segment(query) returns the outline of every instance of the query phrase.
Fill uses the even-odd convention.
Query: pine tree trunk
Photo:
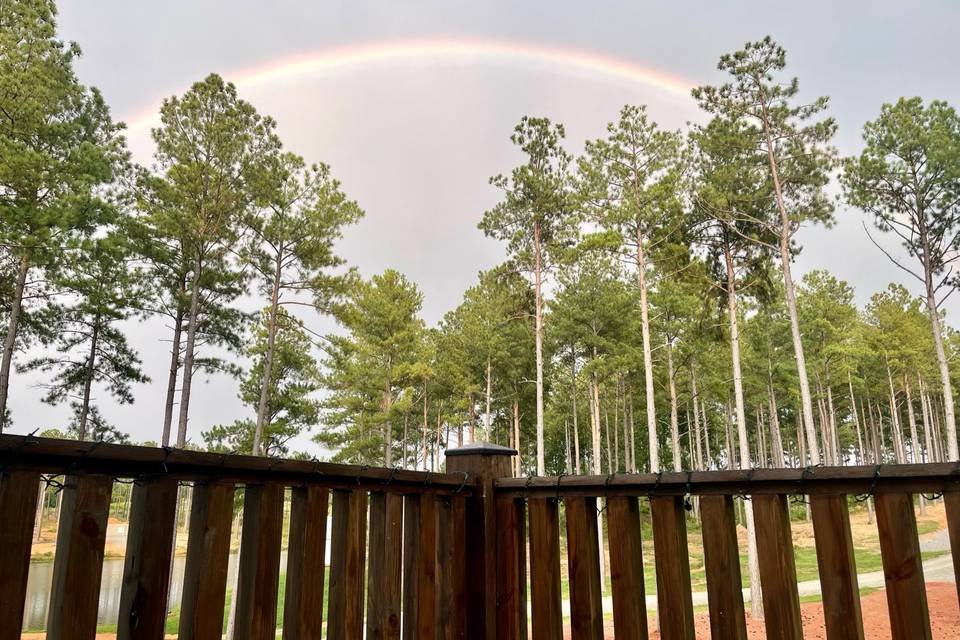
[[[704,469],[704,462],[702,446],[699,410],[698,406],[699,400],[696,370],[696,364],[692,361],[690,365],[691,387],[691,400],[693,407],[693,427],[694,433],[693,438],[695,445],[692,450],[696,456],[695,469]]]
[[[428,401],[427,384],[424,380],[423,392],[422,421],[422,427],[423,439],[422,448],[424,471],[428,470],[429,441],[430,439],[428,421]]]
[[[96,363],[96,357],[100,332],[100,318],[98,314],[94,319],[91,340],[91,344],[85,369],[84,381],[80,415],[78,420],[79,436],[80,441],[86,440],[88,419],[90,404],[90,398]]]
[[[650,469],[650,473],[656,473],[660,471],[659,448],[656,419],[654,383],[649,318],[648,297],[646,277],[646,261],[643,244],[645,239],[638,229],[636,238],[637,244],[637,264],[640,294],[641,316],[641,324],[644,364],[645,392]]]
[[[578,397],[576,379],[577,381],[576,362],[576,356],[575,351],[571,348],[571,359],[572,413],[574,453],[574,467],[576,475],[581,475],[581,469],[580,440],[579,434],[578,419]]]
[[[776,203],[780,214],[779,251],[784,280],[786,304],[789,318],[799,381],[803,421],[808,443],[811,464],[816,465],[822,463],[815,432],[813,408],[802,341],[793,279],[791,269],[791,249],[792,223],[787,211],[780,180],[778,166],[767,112],[765,108],[762,115],[762,123],[765,140],[765,144],[771,175]]]
[[[887,372],[889,387],[889,402],[891,418],[891,430],[897,463],[905,464],[905,452],[903,444],[901,427],[899,417],[899,410],[897,406],[891,371],[887,363]]]
[[[930,416],[928,408],[928,401],[924,383],[922,378],[918,373],[918,388],[920,395],[925,451],[924,450],[923,462],[929,462],[933,461],[931,456],[932,452],[932,444],[930,420]]]
[[[673,362],[672,346],[669,339],[666,344],[666,348],[668,368],[668,382],[670,398],[671,440],[672,447],[673,465],[674,471],[682,471],[682,463],[679,434],[678,413],[678,405],[676,385]]]
[[[29,257],[25,254],[20,259],[16,282],[10,304],[11,304],[4,341],[2,360],[0,360],[0,434],[6,425],[7,416],[10,375],[14,350],[22,312],[23,300],[29,266]]]
[[[267,347],[264,357],[264,362],[258,406],[252,451],[252,455],[257,456],[262,455],[262,439],[267,420],[269,394],[272,378],[272,372],[274,359],[279,308],[279,297],[281,284],[283,257],[282,253],[277,252],[273,286],[272,287],[268,326]]]
[[[171,357],[165,403],[161,442],[163,447],[169,446],[178,375],[180,367],[180,357],[182,333],[185,313],[178,308],[177,314],[174,320],[174,331],[171,349]]]
[[[709,470],[713,465],[713,458],[710,447],[710,436],[708,419],[706,409],[705,400],[701,399],[702,427],[703,432],[706,457],[704,468],[705,470]]]
[[[541,230],[539,221],[535,221],[534,226],[535,292],[535,339],[536,373],[536,435],[537,475],[541,476],[545,475],[544,407],[543,319],[542,314],[542,261]]]
[[[780,428],[779,417],[779,412],[772,380],[772,367],[768,374],[768,392],[770,408],[770,419],[769,423],[771,432],[772,462],[776,468],[786,468],[785,455]]]
[[[944,346],[938,307],[936,302],[931,270],[925,259],[926,304],[931,323],[931,328],[941,381],[944,401],[944,409],[947,450],[949,461],[960,461],[960,454],[957,437],[953,394],[949,368]],[[926,249],[927,236],[924,231],[922,237]],[[924,257],[930,254],[924,251]]]
[[[491,439],[491,410],[492,388],[492,368],[490,355],[488,355],[486,362],[486,388],[485,409],[484,432],[483,438],[488,441]]]
[[[520,429],[519,396],[519,391],[518,396],[514,401],[513,408],[513,426],[515,446],[518,453],[514,458],[515,469],[514,470],[515,476],[519,477],[521,474],[521,464]]]
[[[569,420],[565,420],[564,423],[565,449],[565,458],[566,462],[565,467],[565,471],[567,475],[573,474],[572,465],[571,443],[570,432],[570,427]]]
[[[187,343],[184,357],[183,376],[179,414],[177,448],[184,448],[186,443],[190,399],[195,357],[196,339],[198,327],[199,311],[199,282],[202,265],[201,259],[197,258],[191,280],[191,297],[187,333]]]
[[[917,454],[920,450],[917,427],[912,398],[911,387],[907,378],[906,374],[904,374],[904,387],[907,410],[908,418],[908,423],[911,441],[910,452],[910,463],[917,463],[922,462],[922,458]]]

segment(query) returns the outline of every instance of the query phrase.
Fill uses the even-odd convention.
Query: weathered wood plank
[[[519,640],[525,637],[525,608],[526,572],[524,552],[526,543],[524,532],[524,509],[522,501],[507,497],[497,497],[496,502],[497,538],[497,624],[498,636],[503,640]]]
[[[603,640],[603,619],[600,571],[599,542],[596,498],[573,497],[564,500],[566,520],[569,582],[570,582],[570,602],[571,636],[572,640]]]
[[[22,626],[32,541],[40,484],[40,473],[33,471],[16,471],[0,474],[0,561],[0,640],[19,640]]]
[[[958,592],[958,599],[960,599],[960,491],[945,491],[943,495],[954,569],[955,581]]]
[[[328,640],[360,640],[363,636],[363,616],[364,562],[367,497],[366,491],[358,489],[351,491],[334,491],[331,545],[330,590],[328,620]]]
[[[107,524],[113,480],[106,475],[67,476],[64,486],[57,540],[47,626],[47,637],[58,640],[93,640],[96,635],[98,606]]]
[[[876,513],[886,587],[886,592],[893,640],[923,640],[932,638],[914,508],[911,494],[904,493],[875,495]]]
[[[292,495],[285,595],[283,634],[284,640],[320,640],[322,632],[327,518],[329,498],[329,490],[317,486],[293,487]]]
[[[449,498],[450,507],[449,518],[450,553],[449,558],[450,602],[448,611],[440,613],[449,619],[443,626],[445,639],[462,640],[467,637],[468,580],[467,515],[467,498],[462,495],[455,495]]]
[[[854,550],[846,495],[816,495],[810,497],[811,512],[814,531],[826,629],[828,640],[863,640],[864,636]]]
[[[533,640],[559,640],[563,636],[562,617],[558,501],[552,498],[538,498],[529,500],[530,556],[532,615],[531,627]]]
[[[767,637],[771,639],[802,640],[802,629],[793,545],[787,498],[783,495],[753,495],[753,501],[759,570],[763,595],[764,612]]]
[[[171,556],[175,535],[178,483],[170,477],[136,481],[133,490],[117,631],[118,640],[156,639],[163,636],[166,619],[171,567]]]
[[[418,574],[420,543],[420,500],[418,496],[409,495],[404,497],[403,560],[403,601],[402,636],[403,640],[416,640],[418,629]]]
[[[195,485],[193,490],[183,584],[179,631],[179,640],[220,640],[223,630],[223,616],[210,613],[224,611],[235,488],[232,484],[215,482]]]
[[[368,639],[400,639],[400,610],[402,535],[402,496],[375,491],[370,497],[368,564],[366,629]]]
[[[435,640],[437,624],[437,554],[438,532],[438,515],[436,495],[432,493],[423,493],[420,498],[420,520],[418,578],[418,639],[423,640]]]
[[[648,633],[643,566],[643,559],[639,502],[636,497],[607,497],[608,529],[609,546],[612,551],[610,568],[615,631],[619,637],[641,640],[647,640]]]
[[[712,637],[734,640],[746,640],[747,636],[742,589],[742,583],[733,500],[732,496],[705,496],[700,499],[700,512],[711,631]]]
[[[665,640],[694,640],[693,610],[685,513],[682,496],[652,496],[650,500],[654,542],[659,618],[661,637]]]
[[[274,640],[276,636],[276,611],[278,590],[283,511],[284,489],[283,485],[271,484],[247,485],[244,494],[243,520],[235,610],[234,640]]]

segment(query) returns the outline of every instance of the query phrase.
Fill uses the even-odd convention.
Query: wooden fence
[[[661,638],[694,639],[694,615],[687,541],[690,499],[698,499],[712,638],[746,639],[734,499],[743,495],[753,502],[767,638],[803,638],[789,511],[790,496],[809,496],[827,631],[830,640],[864,637],[847,497],[868,494],[874,496],[893,637],[898,640],[931,638],[913,499],[917,492],[944,494],[955,568],[960,576],[960,466],[953,464],[916,465],[532,478],[511,478],[511,449],[481,444],[448,451],[446,474],[2,435],[0,439],[0,640],[19,638],[38,494],[45,475],[65,476],[46,637],[53,639],[94,639],[112,483],[134,480],[117,637],[162,639],[167,613],[178,485],[193,485],[179,629],[180,639],[220,639],[223,631],[234,492],[241,485],[244,493],[234,638],[275,638],[280,625],[283,639],[456,638],[559,640],[564,634],[560,528],[565,525],[570,604],[567,624],[573,640],[604,638],[598,514],[604,511],[611,562],[612,616],[617,638],[648,638],[640,517],[651,519]],[[283,611],[277,611],[285,493],[292,493]],[[324,556],[328,510],[331,515],[330,558]]]

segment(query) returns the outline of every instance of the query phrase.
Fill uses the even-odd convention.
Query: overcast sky
[[[610,58],[642,75],[669,76],[675,86],[722,82],[715,65],[720,55],[769,34],[788,49],[788,72],[799,77],[803,96],[827,95],[840,128],[835,144],[845,156],[859,151],[862,123],[876,117],[882,103],[913,95],[960,104],[960,2],[714,2],[420,1],[166,0],[157,3],[122,0],[64,0],[60,2],[59,35],[80,44],[84,53],[76,68],[82,82],[100,88],[117,119],[140,124],[128,134],[135,160],[149,165],[152,150],[143,116],[155,112],[161,100],[213,72],[240,83],[241,96],[276,119],[285,146],[312,161],[325,161],[368,215],[341,243],[341,253],[367,277],[392,266],[418,283],[425,295],[424,318],[432,324],[455,305],[479,272],[501,261],[503,249],[475,228],[481,216],[498,198],[487,178],[512,168],[519,161],[508,139],[513,126],[525,114],[547,116],[566,125],[570,151],[580,153],[584,140],[599,137],[624,103],[645,104],[662,127],[679,128],[704,119],[691,99],[650,83],[575,63],[580,59]],[[860,213],[840,208],[833,229],[803,229],[799,272],[823,267],[853,284],[861,303],[892,280],[916,289],[866,239]],[[121,408],[100,389],[96,398],[106,417],[137,440],[160,439],[169,330],[156,321],[130,325],[129,330],[153,383],[136,388],[137,403]],[[440,40],[476,44],[477,54],[396,56],[249,82],[250,69],[269,69],[288,59],[316,59],[345,48],[367,51]],[[236,397],[236,382],[222,377],[195,381],[189,435],[195,442],[209,426],[250,415]],[[11,394],[16,433],[60,425],[69,411],[40,404],[36,376],[16,375]],[[481,50],[492,42],[499,48],[554,52],[536,56],[487,55]],[[310,326],[329,331],[330,323],[314,317]],[[297,448],[316,448],[303,438]],[[947,317],[960,313],[956,302]]]

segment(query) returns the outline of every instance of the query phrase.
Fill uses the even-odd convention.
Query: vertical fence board
[[[403,500],[401,495],[376,492],[370,495],[367,607],[367,638],[372,639],[386,638],[400,640],[400,615],[402,516]]]
[[[763,595],[764,612],[767,637],[771,639],[802,640],[802,624],[799,602],[793,544],[789,516],[788,499],[783,495],[756,495],[752,497],[756,532],[759,570]]]
[[[437,553],[436,576],[437,593],[436,602],[436,622],[437,630],[435,636],[438,640],[444,640],[452,636],[452,621],[451,617],[454,607],[453,599],[452,566],[453,542],[452,538],[451,519],[452,504],[448,496],[438,497],[436,506],[438,519],[437,530]]]
[[[956,491],[945,491],[943,497],[949,534],[951,552],[953,561],[955,581],[958,592],[958,598],[960,598],[960,492]]]
[[[171,478],[158,478],[136,482],[133,488],[117,633],[118,640],[154,639],[163,637],[166,617],[173,545],[176,526],[177,481]]]
[[[247,485],[244,496],[243,522],[236,598],[234,640],[273,640],[276,636],[276,618],[283,512],[284,486],[273,483],[260,485]]]
[[[321,636],[323,615],[326,535],[329,494],[329,489],[314,486],[292,488],[292,495],[285,595],[283,634],[284,640],[319,640]]]
[[[733,500],[731,496],[716,495],[700,497],[700,512],[711,631],[712,637],[734,640],[745,640],[747,636],[737,535]]]
[[[352,491],[334,491],[331,550],[330,591],[328,617],[328,640],[360,640],[363,636],[363,617],[364,561],[367,496],[365,491],[357,489]]]
[[[681,496],[652,496],[650,499],[654,541],[659,618],[661,637],[665,640],[691,640],[695,637],[685,513]]]
[[[67,476],[65,483],[59,523],[47,626],[48,637],[62,640],[95,638],[99,597],[107,524],[113,479],[102,475]]]
[[[812,495],[810,500],[827,636],[828,640],[863,640],[864,636],[854,551],[846,495]]]
[[[433,640],[436,636],[437,606],[437,528],[438,524],[437,501],[435,494],[427,492],[420,495],[420,520],[418,578],[418,639],[423,640]]]
[[[571,497],[564,500],[566,521],[570,602],[571,634],[572,640],[603,640],[603,619],[598,538],[597,498]]]
[[[616,632],[620,637],[642,640],[648,639],[647,615],[642,553],[640,513],[638,499],[634,497],[611,497],[607,499],[608,527],[608,539],[611,552],[611,568],[610,566],[614,621]]]
[[[404,497],[403,562],[403,599],[402,606],[403,610],[402,631],[403,640],[416,640],[418,629],[418,574],[420,543],[420,501],[417,495],[409,495]]]
[[[468,627],[467,623],[468,589],[469,576],[467,571],[468,567],[467,530],[468,525],[467,514],[467,499],[461,495],[454,495],[451,499],[450,517],[451,539],[451,567],[450,571],[452,604],[451,621],[448,638],[462,640],[467,637]]]
[[[0,474],[0,625],[0,640],[19,640],[21,631],[27,586],[33,532],[35,523],[40,480],[40,473],[29,471],[16,471]]]
[[[559,640],[563,636],[562,621],[560,557],[558,509],[558,502],[551,498],[530,498],[529,506],[531,594],[532,600],[532,640]]]
[[[179,640],[220,640],[223,629],[223,616],[220,612],[224,610],[235,488],[232,484],[220,483],[195,484],[193,491],[189,526],[187,554],[185,563],[179,631]]]
[[[880,541],[892,635],[893,640],[922,640],[931,638],[931,631],[914,509],[911,495],[902,493],[882,493],[875,496],[877,522]]]
[[[524,595],[526,589],[524,551],[526,542],[523,530],[524,515],[522,502],[509,497],[498,497],[496,501],[497,539],[497,636],[503,640],[519,640],[525,637],[524,615],[526,607]]]
[[[369,512],[368,531],[369,537],[367,557],[367,592],[366,637],[372,640],[381,640],[384,636],[384,611],[386,607],[386,570],[385,561],[386,557],[385,540],[386,514],[386,495],[382,492],[372,492],[369,497]]]

